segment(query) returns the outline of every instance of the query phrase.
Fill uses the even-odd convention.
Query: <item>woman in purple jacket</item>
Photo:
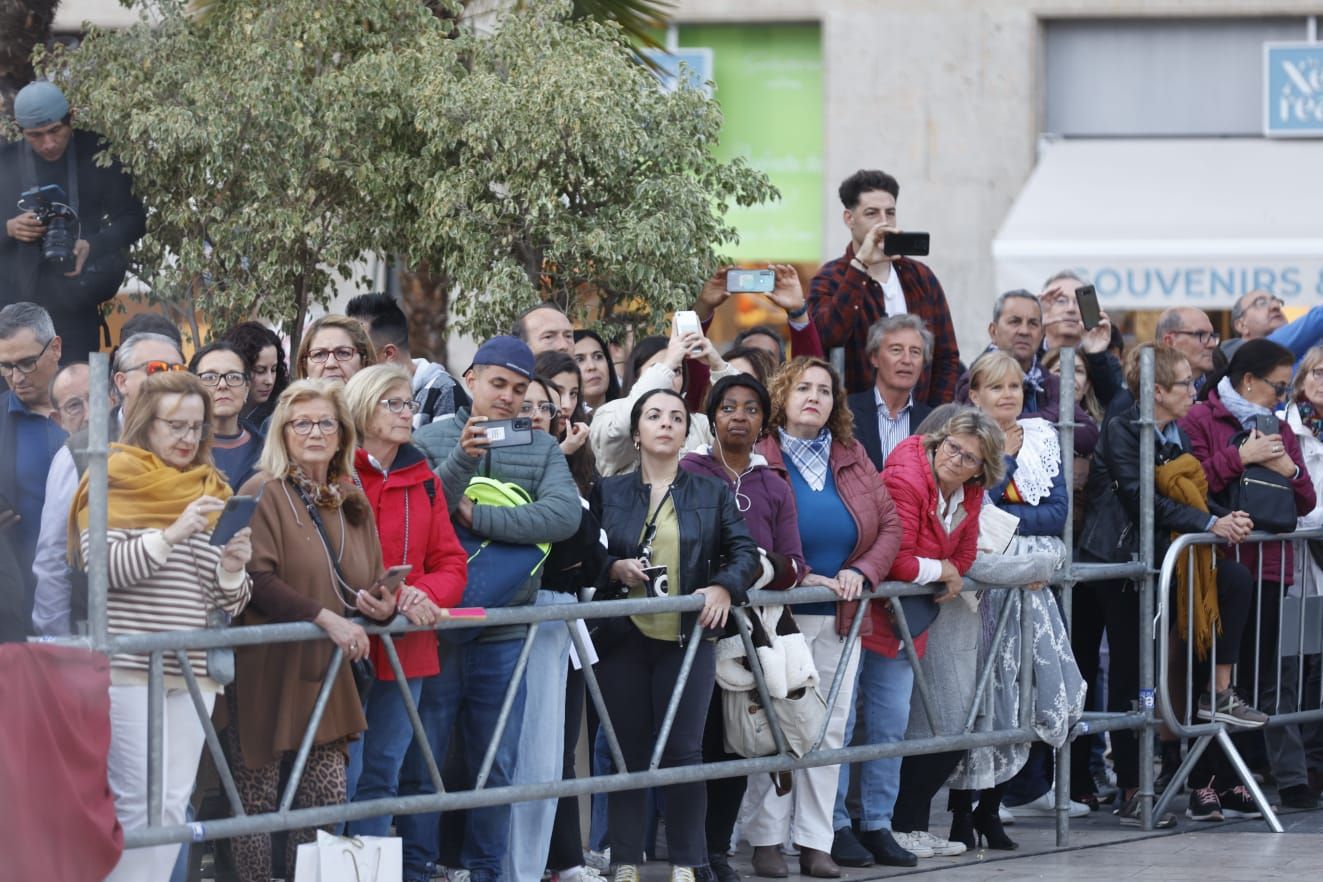
[[[716,435],[713,445],[692,451],[681,460],[681,468],[692,473],[717,478],[731,487],[752,539],[774,558],[780,557],[791,574],[779,587],[794,587],[806,574],[791,488],[780,476],[768,468],[764,457],[754,452],[754,445],[763,437],[771,406],[767,389],[750,374],[738,374],[720,379],[710,390],[705,411]],[[717,882],[729,882],[741,878],[729,863],[726,855],[748,779],[743,776],[707,781],[708,802],[706,824],[709,864]],[[721,694],[715,689],[704,735],[704,762],[715,762],[740,758],[726,751]],[[732,623],[727,632],[736,633]]]
[[[1294,493],[1297,516],[1312,512],[1317,498],[1295,433],[1264,426],[1277,423],[1274,414],[1290,391],[1295,355],[1288,349],[1267,339],[1253,339],[1237,349],[1221,378],[1205,387],[1205,399],[1195,404],[1179,424],[1189,437],[1192,454],[1201,462],[1212,498],[1228,493],[1250,465],[1261,465],[1290,480]],[[1281,601],[1294,581],[1292,551],[1283,554],[1283,542],[1244,543],[1225,550],[1261,578],[1260,599],[1249,603],[1250,619],[1244,634],[1259,633],[1258,641],[1242,640],[1240,657],[1241,687],[1248,694],[1254,690],[1255,670],[1264,672],[1258,677],[1258,694],[1249,696],[1259,709],[1273,714],[1279,702],[1283,708],[1293,705],[1297,698],[1284,683],[1281,696],[1277,694],[1278,673],[1277,634]],[[1286,727],[1265,729],[1270,764],[1277,780],[1306,780],[1305,755]],[[1223,816],[1241,814],[1228,806],[1243,794],[1215,794],[1220,806],[1215,808],[1212,787],[1201,788],[1192,775],[1191,817],[1215,812]],[[1233,440],[1247,431],[1250,436],[1238,446]],[[1194,806],[1196,796],[1208,805]]]

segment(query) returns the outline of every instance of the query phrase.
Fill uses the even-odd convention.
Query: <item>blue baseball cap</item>
[[[480,345],[475,355],[471,366],[492,365],[508,369],[532,380],[535,368],[535,358],[529,347],[517,337],[506,335],[498,335],[487,340]]]
[[[69,103],[59,87],[48,81],[37,81],[29,84],[18,92],[13,103],[15,119],[21,129],[37,128],[60,122],[69,114]]]

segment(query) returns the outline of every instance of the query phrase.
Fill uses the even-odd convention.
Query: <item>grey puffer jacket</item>
[[[492,450],[480,457],[471,457],[460,447],[459,438],[470,414],[465,407],[420,429],[414,436],[414,444],[423,452],[440,480],[452,520],[471,478],[478,475],[519,485],[531,495],[533,503],[514,507],[476,505],[473,510],[473,532],[494,540],[526,544],[560,541],[576,534],[582,514],[580,498],[564,456],[555,440],[545,432],[534,432],[531,444]],[[488,628],[479,639],[485,642],[522,638],[525,626]],[[539,587],[540,575],[532,579],[512,606],[531,603]]]

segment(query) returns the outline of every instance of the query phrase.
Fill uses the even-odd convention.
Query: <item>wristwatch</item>
[[[791,320],[795,320],[805,316],[808,310],[807,301],[802,306],[795,310],[787,312],[787,318]]]

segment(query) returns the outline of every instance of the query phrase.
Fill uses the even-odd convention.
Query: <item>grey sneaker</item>
[[[1139,797],[1137,793],[1121,807],[1113,812],[1119,817],[1119,821],[1122,826],[1142,827]],[[1154,829],[1170,829],[1176,825],[1176,817],[1170,813],[1165,813],[1160,817],[1154,819]]]
[[[1201,720],[1221,722],[1228,725],[1246,728],[1261,728],[1268,722],[1268,715],[1245,703],[1231,688],[1217,692],[1215,704],[1208,693],[1203,694],[1199,700],[1198,716]]]

